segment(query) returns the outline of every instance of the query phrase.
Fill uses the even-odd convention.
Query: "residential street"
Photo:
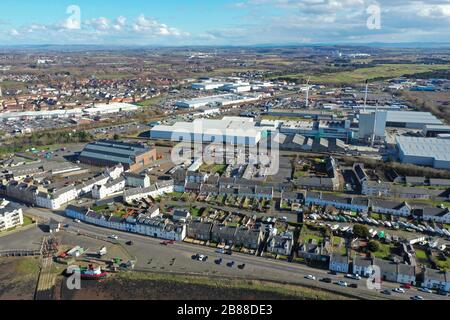
[[[345,279],[348,284],[356,283],[360,286],[356,289],[338,286],[334,283],[344,279],[343,275],[334,276],[329,274],[326,270],[315,269],[302,265],[242,254],[235,253],[231,256],[225,256],[215,253],[215,249],[186,243],[177,243],[173,245],[165,246],[161,245],[162,240],[98,227],[82,223],[78,224],[67,218],[44,209],[29,208],[30,212],[45,219],[53,218],[69,225],[69,229],[73,232],[80,232],[107,238],[111,234],[119,235],[119,242],[124,245],[132,256],[136,257],[137,262],[136,269],[143,271],[185,273],[219,276],[253,278],[283,282],[318,288],[348,295],[357,298],[372,299],[410,299],[418,294],[427,299],[450,299],[434,294],[428,294],[420,292],[415,289],[406,290],[405,294],[392,293],[389,297],[376,291],[367,289],[365,279],[360,281]],[[210,256],[207,262],[194,261],[191,256],[198,253]],[[400,285],[392,283],[382,283],[382,289],[394,289]],[[318,281],[323,278],[331,278],[334,282],[329,284]],[[314,275],[317,279],[316,281],[305,279],[306,275]],[[234,268],[227,267],[226,263],[230,261],[236,262]],[[214,262],[218,257],[223,258],[222,264],[218,265]],[[246,264],[245,270],[239,270],[236,265]],[[130,240],[135,243],[131,246],[126,246],[125,243]]]

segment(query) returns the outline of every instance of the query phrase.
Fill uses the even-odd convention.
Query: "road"
[[[172,272],[180,272],[215,276],[219,275],[248,278],[256,278],[260,279],[285,282],[321,289],[371,300],[382,299],[404,300],[419,295],[431,300],[444,299],[449,300],[449,298],[420,292],[416,289],[406,290],[406,294],[398,294],[394,293],[390,296],[384,295],[375,290],[371,290],[366,287],[365,279],[359,281],[349,279],[345,279],[348,284],[357,283],[359,287],[357,289],[342,287],[335,284],[338,280],[344,280],[343,275],[329,275],[328,271],[309,267],[305,265],[263,258],[234,252],[232,256],[224,256],[217,254],[213,248],[181,242],[168,246],[161,246],[162,240],[99,227],[82,223],[76,224],[72,220],[51,212],[48,210],[32,208],[33,213],[47,219],[51,217],[69,225],[69,229],[106,238],[112,234],[119,236],[119,241],[123,244],[130,240],[134,241],[134,246],[126,246],[130,253],[135,256],[138,262],[136,267],[141,270]],[[314,275],[317,279],[326,278],[332,279],[333,283],[329,284],[305,279],[306,275]],[[210,256],[207,262],[194,261],[191,256],[198,253]],[[391,290],[398,287],[398,284],[384,282],[381,288]],[[216,265],[215,261],[219,256],[225,261],[220,265]],[[225,265],[230,261],[235,261],[235,268],[230,268]],[[237,270],[236,265],[246,264],[245,270]]]

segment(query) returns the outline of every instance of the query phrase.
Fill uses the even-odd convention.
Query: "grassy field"
[[[29,225],[33,223],[33,221],[30,217],[26,216],[23,216],[23,226],[25,226]]]
[[[137,103],[138,106],[147,107],[153,106],[157,104],[161,101],[162,98],[160,97],[154,97]]]
[[[449,271],[450,269],[450,257],[446,257],[448,258],[445,260],[443,260],[437,259],[436,262],[437,265],[440,269]]]
[[[448,65],[435,65],[413,64],[385,64],[373,67],[356,69],[352,71],[347,71],[315,75],[311,77],[311,82],[319,83],[346,84],[363,83],[366,79],[370,80],[379,79],[391,78],[419,73],[448,69]],[[293,74],[284,76],[284,78],[299,79],[303,78],[304,74]]]
[[[391,255],[392,249],[395,248],[391,245],[380,243],[380,249],[376,252],[372,253],[374,257],[382,259],[384,259]]]
[[[300,242],[302,243],[306,241],[313,240],[317,240],[315,241],[319,242],[323,241],[323,236],[321,232],[317,230],[314,230],[310,228],[306,225],[304,225],[301,231],[300,238]]]

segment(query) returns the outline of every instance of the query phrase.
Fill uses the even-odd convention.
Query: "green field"
[[[144,107],[148,107],[153,106],[157,104],[161,101],[162,98],[160,97],[154,97],[149,99],[148,99],[137,103],[138,106]]]
[[[311,77],[311,82],[320,83],[345,84],[363,83],[366,79],[370,80],[400,77],[400,76],[439,70],[446,70],[450,67],[447,65],[435,65],[413,64],[386,64],[382,65],[378,65],[374,67],[362,68],[351,71],[346,71],[316,75]],[[303,74],[292,74],[290,75],[283,76],[283,78],[298,79],[303,79],[305,75]]]
[[[374,257],[382,259],[384,259],[390,256],[394,247],[391,245],[380,243],[380,249],[376,252],[372,253]]]

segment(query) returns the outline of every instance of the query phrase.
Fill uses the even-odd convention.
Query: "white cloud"
[[[165,24],[161,23],[156,20],[152,18],[147,17],[142,14],[134,21],[133,26],[133,30],[139,33],[143,33],[149,36],[186,36],[189,34],[179,30],[176,28],[170,27]]]
[[[105,31],[110,29],[110,22],[107,18],[103,17],[99,17],[101,18],[97,18],[89,20],[86,23],[86,25],[91,26],[95,29],[99,31]]]

